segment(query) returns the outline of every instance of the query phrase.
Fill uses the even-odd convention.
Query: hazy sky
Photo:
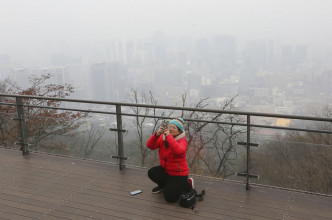
[[[62,48],[79,48],[81,43],[96,45],[114,38],[139,38],[151,36],[154,31],[159,30],[164,31],[165,35],[171,37],[182,36],[207,37],[217,34],[233,35],[241,39],[269,38],[292,42],[327,44],[331,45],[332,33],[332,0],[326,0],[195,0],[0,0],[0,53],[7,53],[13,56],[20,54],[25,54],[33,56],[44,51],[51,51],[48,53],[66,52]]]

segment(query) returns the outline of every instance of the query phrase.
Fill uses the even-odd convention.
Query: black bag
[[[187,208],[189,207],[193,207],[198,199],[199,202],[200,201],[202,201],[205,194],[205,190],[201,190],[203,191],[199,194],[198,195],[196,190],[192,188],[193,189],[189,189],[191,190],[187,192],[182,194],[180,197],[180,206]]]
[[[181,206],[186,208],[194,206],[194,205],[196,202],[197,191],[196,190],[192,188],[191,190],[187,192],[182,194],[180,197],[180,206]]]

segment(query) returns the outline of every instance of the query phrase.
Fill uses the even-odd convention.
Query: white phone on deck
[[[142,193],[142,190],[138,190],[130,192],[130,195],[133,195],[131,196],[136,195]]]

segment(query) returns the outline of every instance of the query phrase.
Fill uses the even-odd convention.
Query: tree
[[[254,153],[252,159],[255,174],[256,173],[261,176],[260,182],[266,184],[298,189],[308,191],[331,194],[332,190],[332,160],[332,138],[331,134],[321,133],[305,132],[291,131],[282,136],[273,137],[273,140],[264,145],[262,149]],[[332,131],[332,123],[325,123],[312,124],[308,128],[328,131]],[[323,110],[323,116],[331,119],[331,107],[325,107]]]
[[[61,101],[48,100],[42,99],[23,99],[23,104],[29,106],[39,106],[37,107],[25,107],[24,112],[26,120],[26,125],[28,141],[36,151],[42,149],[48,151],[66,151],[67,146],[63,144],[52,143],[51,147],[45,143],[56,136],[73,136],[76,129],[79,128],[83,118],[87,117],[86,113],[66,111],[54,109],[42,108],[45,107],[56,108],[61,106]],[[70,85],[66,84],[62,85],[57,85],[49,82],[52,77],[51,73],[39,77],[37,76],[32,76],[29,80],[31,86],[27,89],[23,90],[8,80],[1,82],[4,89],[3,93],[22,95],[39,96],[57,98],[65,98],[69,96],[74,92],[74,88]],[[2,114],[0,128],[2,140],[10,141],[12,143],[19,140],[18,127],[16,123],[13,123],[11,119]],[[1,105],[0,108],[1,113],[16,114],[16,109],[12,106]],[[6,102],[11,103],[15,103],[14,98],[6,98]]]
[[[148,117],[142,117],[136,116],[133,122],[136,132],[138,139],[138,143],[135,144],[137,145],[141,156],[141,167],[145,167],[146,158],[152,151],[146,147],[147,138],[153,134],[158,128],[157,126],[161,119],[159,118],[154,118],[150,121]],[[131,103],[139,104],[148,104],[157,105],[158,101],[153,95],[151,91],[143,91],[140,93],[136,90],[132,89],[129,98]],[[150,113],[154,116],[158,115],[157,114],[156,109],[137,107],[131,107],[132,111],[137,115],[149,115]],[[146,134],[144,129],[147,122],[152,123],[152,127],[148,133]],[[168,117],[172,115],[172,111],[166,114],[165,110],[160,116],[164,117]]]
[[[233,125],[231,125],[203,122],[195,122],[187,120],[186,125],[186,129],[188,141],[188,163],[191,169],[196,173],[200,173],[212,175],[218,177],[226,177],[235,172],[230,172],[231,161],[236,159],[237,157],[236,139],[247,131]],[[242,121],[238,116],[234,115],[219,113],[211,113],[192,111],[193,112],[183,113],[183,117],[187,119],[205,120],[217,122],[238,123]],[[235,96],[225,101],[220,106],[220,110],[234,110],[234,104]],[[207,98],[200,98],[194,106],[194,108],[207,108],[209,99]],[[182,94],[182,105],[185,106],[186,98],[186,94]]]
[[[89,123],[85,122],[85,123],[81,125],[81,129],[84,128],[84,130],[77,135],[81,138],[78,138],[74,141],[76,142],[72,144],[71,151],[77,156],[82,156],[85,158],[87,158],[91,156],[97,147],[98,145],[102,140],[104,136],[106,131],[106,127],[100,127],[96,125],[93,123]]]
[[[16,134],[11,134],[10,131],[11,129],[14,125],[15,124],[13,120],[10,119],[14,117],[15,109],[15,107],[11,106],[0,105],[0,144],[4,145],[5,147],[10,146],[14,143],[13,139],[17,140],[15,139],[18,137],[14,135]],[[8,78],[4,79],[6,80],[0,81],[0,92],[4,94],[13,93],[13,90],[14,91],[18,90],[18,86]],[[1,102],[6,102],[7,100],[6,98],[2,97],[0,99]]]

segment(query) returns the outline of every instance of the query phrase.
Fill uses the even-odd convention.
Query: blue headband
[[[181,132],[183,131],[184,121],[182,118],[177,118],[172,120],[168,123],[171,124],[172,124],[176,125]]]

